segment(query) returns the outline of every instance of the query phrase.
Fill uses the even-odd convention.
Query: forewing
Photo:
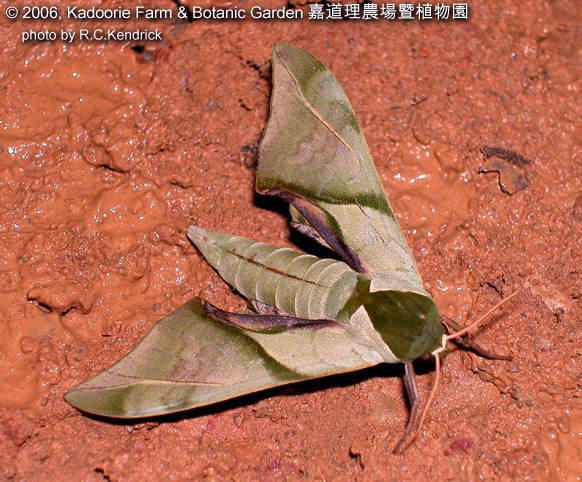
[[[382,362],[378,353],[353,341],[344,329],[297,330],[279,334],[256,334],[228,326],[207,317],[199,300],[192,300],[175,312],[155,324],[151,331],[137,347],[112,367],[69,391],[65,397],[70,404],[86,412],[112,417],[125,418],[147,417],[191,409],[261,390],[302,380],[355,370]]]
[[[312,55],[301,49],[279,43],[273,49],[273,86],[270,115],[260,146],[256,184],[257,192],[279,195],[290,201],[298,200],[329,228],[334,236],[354,253],[355,261],[342,256],[353,268],[372,277],[372,290],[394,290],[411,291],[426,294],[415,264],[381,184],[360,126],[344,91],[329,70]],[[305,224],[305,216],[298,217],[296,212],[294,218]],[[320,228],[312,222],[307,222],[321,234]],[[329,236],[321,235],[330,245]]]

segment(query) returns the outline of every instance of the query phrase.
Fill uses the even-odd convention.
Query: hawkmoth
[[[418,421],[418,400],[412,360],[432,354],[436,360],[450,337],[476,348],[465,337],[447,334],[436,305],[426,289],[383,188],[358,121],[344,91],[329,70],[312,55],[301,49],[282,43],[273,48],[273,88],[269,118],[260,146],[255,188],[260,194],[277,196],[290,204],[292,225],[334,251],[340,259],[321,258],[287,248],[279,248],[242,237],[191,226],[187,232],[191,241],[227,283],[252,302],[247,310],[232,314],[196,298],[159,322],[135,349],[111,368],[67,392],[65,400],[84,411],[110,417],[137,418],[191,409],[279,385],[361,369],[382,363],[405,363],[405,383],[412,407],[407,431],[395,450],[401,452],[414,438]]]

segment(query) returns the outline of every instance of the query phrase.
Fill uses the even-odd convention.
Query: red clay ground
[[[114,22],[106,26],[160,28],[166,37],[162,44],[88,43],[20,43],[20,32],[43,24],[1,19],[0,208],[1,271],[0,366],[0,474],[7,480],[415,480],[582,480],[582,449],[580,264],[582,224],[579,23],[575,1],[531,2],[470,2],[470,21],[284,22]],[[455,350],[444,359],[442,387],[420,438],[402,457],[390,453],[403,431],[408,413],[397,368],[385,367],[298,386],[148,423],[120,423],[85,416],[63,402],[66,390],[116,361],[145,335],[154,322],[197,294],[231,310],[242,305],[189,243],[184,232],[189,223],[239,234],[274,244],[291,246],[287,218],[268,201],[255,201],[252,147],[260,138],[268,113],[270,47],[281,40],[310,50],[332,69],[346,90],[363,127],[374,158],[425,281],[443,313],[463,323],[521,287],[525,289],[478,334],[480,344],[514,356],[512,362],[488,361]],[[531,160],[516,166],[495,156],[486,161],[482,146],[502,147]],[[429,364],[418,381],[425,397],[434,376]],[[46,25],[54,29],[98,26],[64,21]],[[503,170],[504,193],[496,173],[479,173],[484,166]],[[159,1],[156,5],[176,9],[172,1]]]

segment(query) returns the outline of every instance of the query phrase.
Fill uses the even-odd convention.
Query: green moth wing
[[[391,208],[369,152],[362,130],[346,95],[332,73],[316,57],[301,49],[280,42],[273,49],[273,86],[270,115],[259,149],[259,162],[256,178],[257,192],[277,195],[282,192],[310,208],[343,244],[357,257],[366,273],[372,278],[372,291],[381,290],[412,291],[427,296],[414,261]],[[291,217],[299,224],[310,223],[294,206]]]
[[[65,397],[70,404],[87,412],[116,418],[137,418],[176,412],[203,406],[272,387],[343,372],[358,370],[381,363],[391,356],[362,310],[356,317],[363,317],[356,331],[348,324],[316,329],[299,329],[267,334],[245,330],[226,325],[208,316],[200,300],[193,299],[174,313],[159,321],[141,343],[115,365],[69,391]]]

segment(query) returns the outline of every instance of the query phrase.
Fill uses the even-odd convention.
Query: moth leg
[[[405,367],[405,374],[403,379],[410,405],[410,413],[409,418],[405,432],[392,452],[396,454],[402,454],[407,445],[407,442],[412,434],[416,431],[416,427],[418,423],[419,393],[416,381],[415,374],[412,362],[409,361],[404,363]]]
[[[358,254],[339,237],[334,230],[328,217],[324,211],[316,207],[308,201],[292,192],[280,189],[272,189],[265,193],[276,196],[291,204],[305,219],[313,229],[324,240],[326,244],[338,254],[342,260],[358,273],[366,274],[370,274],[370,271],[361,259]]]
[[[452,341],[462,348],[469,350],[484,358],[494,360],[503,360],[508,361],[512,360],[512,356],[500,355],[492,352],[482,347],[468,337],[462,337],[453,339]],[[462,329],[462,326],[449,317],[443,316],[447,320],[443,322],[448,334],[451,334]]]
[[[335,321],[322,319],[313,320],[294,317],[286,315],[268,315],[254,314],[232,313],[221,309],[213,305],[206,301],[202,301],[202,306],[208,316],[215,320],[234,327],[255,332],[270,333],[274,333],[297,329],[314,329],[314,330],[331,327],[340,327],[341,325]]]

